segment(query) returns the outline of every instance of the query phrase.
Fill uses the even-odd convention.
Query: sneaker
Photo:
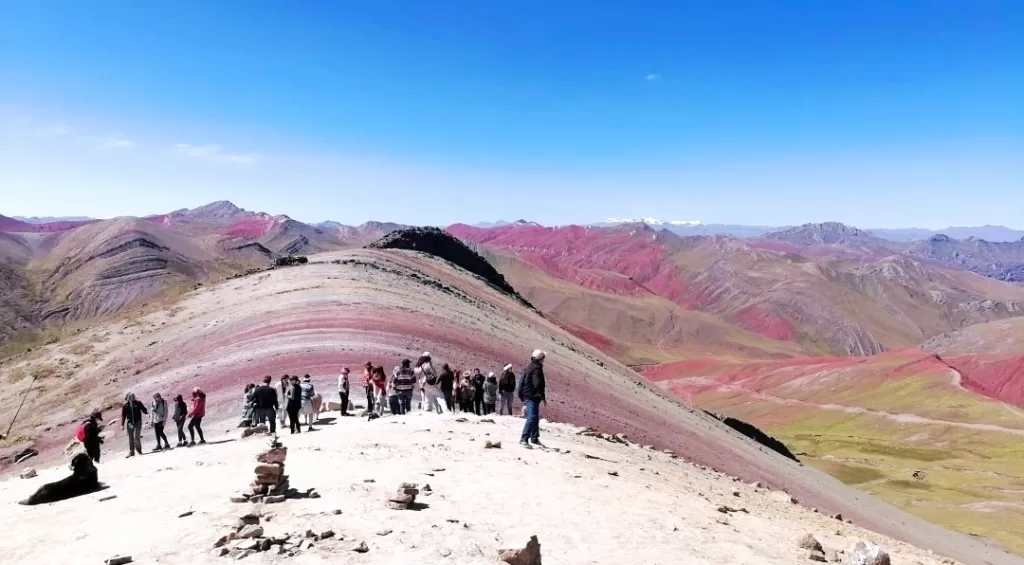
[[[192,447],[196,445],[197,444],[193,441],[191,441],[188,443],[188,447]]]
[[[127,458],[131,458],[135,456],[135,453],[130,453],[125,457]]]
[[[159,447],[153,449],[152,451],[155,452],[159,452],[163,450],[163,448]]]
[[[201,445],[208,443],[203,439],[201,439],[198,443]]]
[[[527,449],[532,449],[532,445],[530,445],[530,443],[526,441],[520,441],[519,444],[523,447]]]
[[[530,441],[531,444],[539,447],[544,448],[545,446],[541,443],[539,439],[533,437]]]

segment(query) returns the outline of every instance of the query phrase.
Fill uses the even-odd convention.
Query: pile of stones
[[[257,455],[256,459],[258,463],[254,469],[255,477],[248,491],[239,494],[230,498],[234,502],[252,502],[275,503],[283,502],[290,489],[288,474],[284,474],[287,455],[287,448],[274,437],[270,440],[270,447]]]
[[[416,496],[419,494],[420,490],[417,483],[407,483],[401,483],[395,493],[387,498],[386,502],[388,507],[395,510],[407,510],[409,506],[415,503]]]
[[[258,508],[241,516],[230,533],[219,538],[214,544],[213,555],[220,557],[226,557],[234,559],[243,559],[257,553],[265,552],[282,557],[293,557],[324,542],[345,542],[344,537],[329,529],[323,530],[318,533],[308,529],[305,533],[294,533],[274,535],[265,534],[262,523],[263,519],[262,511]],[[347,542],[351,551],[362,553],[369,551],[368,545],[361,541]],[[266,520],[270,520],[269,515]]]

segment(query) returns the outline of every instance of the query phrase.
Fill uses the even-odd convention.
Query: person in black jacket
[[[519,398],[524,404],[526,411],[526,420],[522,434],[520,444],[527,448],[532,448],[532,445],[543,446],[539,440],[539,423],[540,417],[539,408],[541,403],[546,404],[545,381],[543,370],[543,363],[546,355],[544,351],[538,349],[533,351],[530,362],[524,371],[522,380],[519,390]]]
[[[502,375],[499,381],[499,390],[500,398],[498,415],[506,414],[512,417],[513,413],[513,405],[514,395],[516,388],[516,378],[512,368],[512,364],[506,364],[503,369]]]
[[[486,379],[479,369],[475,367],[471,382],[473,389],[473,397],[472,402],[473,412],[477,415],[483,415],[484,385],[485,385]]]
[[[103,442],[100,433],[102,429],[100,422],[102,421],[102,413],[98,410],[94,410],[84,424],[84,439],[83,444],[87,454],[95,463],[100,463],[100,446]]]
[[[299,415],[302,405],[302,390],[300,385],[298,376],[292,376],[290,384],[286,395],[287,399],[286,408],[289,417],[290,431],[292,434],[301,433],[301,425],[299,421]]]
[[[137,450],[140,455],[143,453],[141,443],[141,434],[143,423],[143,415],[148,414],[148,410],[142,402],[138,401],[133,393],[130,392],[126,394],[126,400],[122,408],[121,423],[122,430],[127,426],[127,431],[130,451],[127,457],[133,457]]]
[[[442,393],[448,412],[455,412],[453,393],[455,382],[455,374],[447,363],[442,365],[442,369],[438,379],[439,387]]]
[[[279,402],[275,388],[271,385],[272,377],[268,375],[263,378],[263,384],[256,387],[252,394],[254,417],[257,424],[263,424],[269,421],[269,430],[271,434],[276,434],[276,420],[275,416],[279,407]]]
[[[184,427],[187,417],[188,411],[188,407],[181,394],[174,396],[174,411],[172,419],[175,423],[177,429],[178,441],[177,446],[182,447],[187,445],[188,439],[184,432]]]

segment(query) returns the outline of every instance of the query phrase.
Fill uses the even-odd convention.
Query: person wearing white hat
[[[516,388],[516,378],[512,368],[512,364],[510,363],[503,367],[503,371],[499,381],[499,407],[498,411],[499,415],[513,415],[513,409],[514,395]]]
[[[526,420],[521,437],[520,443],[523,447],[530,448],[534,445],[544,447],[539,438],[540,403],[546,404],[545,379],[543,369],[543,365],[546,355],[544,351],[538,349],[533,351],[530,362],[524,371],[519,393],[519,398],[524,404],[526,412]]]

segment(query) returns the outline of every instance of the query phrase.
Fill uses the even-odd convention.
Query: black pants
[[[205,442],[203,432],[201,428],[202,416],[195,416],[190,419],[188,425],[188,429],[190,437],[191,442],[195,442],[195,434],[198,433],[201,442]]]
[[[412,392],[408,393],[404,393],[399,395],[399,401],[401,406],[401,410],[403,414],[409,413],[411,411],[412,397]]]
[[[340,400],[341,406],[340,413],[343,417],[347,415],[347,411],[349,399],[349,392],[339,391]]]
[[[453,403],[453,390],[443,390],[442,388],[442,392],[444,399],[444,401],[449,412],[454,412],[455,409]]]
[[[276,434],[276,411],[272,408],[258,408],[254,410],[254,415],[258,425],[268,423],[270,434]]]
[[[484,415],[488,415],[494,413],[495,409],[495,403],[484,403],[483,406],[483,413]]]
[[[181,443],[187,443],[187,438],[184,432],[185,420],[183,419],[181,420],[176,420],[175,423],[177,428],[178,440]]]
[[[483,415],[483,400],[482,396],[480,397],[474,397],[473,404],[473,412],[477,415]]]
[[[165,445],[168,449],[170,447],[169,442],[165,434],[164,430],[165,422],[154,422],[153,427],[155,434],[158,449],[161,445],[161,439]]]
[[[85,449],[88,456],[96,463],[100,463],[100,443],[97,439],[96,441],[89,441],[84,444]]]
[[[287,410],[289,420],[290,430],[291,433],[301,433],[301,424],[299,418],[299,414],[301,409],[301,405],[288,405]]]
[[[366,394],[367,404],[367,412],[373,412],[374,408],[374,392],[373,387],[365,387],[364,389]]]

